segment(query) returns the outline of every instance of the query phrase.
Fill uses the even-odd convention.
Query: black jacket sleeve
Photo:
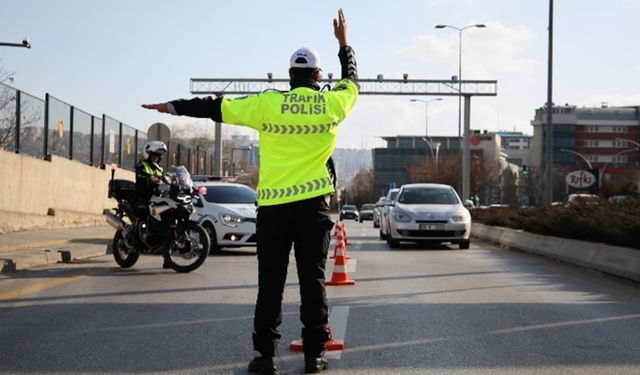
[[[341,79],[349,79],[357,83],[358,78],[357,71],[357,65],[354,52],[351,46],[342,46],[339,51],[338,56],[340,61],[341,67]]]
[[[201,118],[209,118],[217,122],[222,122],[221,106],[222,98],[213,98],[210,96],[203,98],[195,98],[188,100],[183,99],[175,100],[170,102],[173,106],[177,115],[187,116]]]

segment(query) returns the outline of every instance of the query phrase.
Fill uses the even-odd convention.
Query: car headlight
[[[220,218],[223,224],[229,226],[235,227],[245,221],[243,217],[227,214],[220,214]]]
[[[451,219],[452,221],[457,223],[464,222],[468,220],[468,217],[466,213],[457,213],[453,215],[452,214]]]
[[[395,220],[399,222],[410,222],[412,219],[410,215],[404,212],[394,210],[393,212],[392,210],[392,215]]]

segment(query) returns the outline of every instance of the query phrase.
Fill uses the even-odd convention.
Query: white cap
[[[315,50],[303,47],[293,53],[290,59],[290,67],[295,68],[319,68],[320,62],[319,54]]]

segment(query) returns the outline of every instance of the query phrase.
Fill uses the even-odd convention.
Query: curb
[[[62,246],[67,244],[71,242],[70,240],[49,240],[45,241],[35,242],[19,244],[12,245],[0,246],[0,257],[2,257],[2,254],[10,252],[19,251],[33,250],[56,246]]]
[[[49,249],[30,251],[20,254],[0,254],[0,273],[12,272],[25,270],[36,267],[40,267],[60,263],[70,263],[90,258],[103,256],[110,253],[110,245],[105,246],[86,246],[74,248],[49,250]]]
[[[640,250],[598,243],[534,234],[520,230],[472,223],[472,235],[476,237],[526,252],[540,255],[578,265],[635,281],[640,281]]]

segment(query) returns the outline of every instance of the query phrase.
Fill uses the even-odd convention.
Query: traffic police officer
[[[340,45],[339,54],[343,78],[330,90],[322,91],[318,84],[320,77],[319,55],[313,50],[302,47],[291,56],[289,73],[291,90],[287,92],[267,91],[260,94],[233,99],[208,97],[143,105],[146,109],[154,109],[164,113],[209,118],[227,123],[247,126],[259,131],[260,157],[261,161],[257,191],[258,214],[257,219],[257,251],[259,266],[259,288],[255,311],[253,339],[254,349],[260,354],[249,363],[249,371],[264,374],[276,373],[274,361],[276,346],[281,336],[278,329],[282,319],[281,306],[290,250],[294,246],[301,297],[302,338],[305,355],[305,373],[315,373],[326,369],[325,344],[328,340],[328,308],[324,284],[326,259],[333,223],[329,216],[328,196],[335,191],[326,165],[335,147],[338,126],[353,108],[358,97],[357,72],[354,52],[347,42],[347,27],[343,11],[339,10],[337,19],[333,20],[335,35]]]

